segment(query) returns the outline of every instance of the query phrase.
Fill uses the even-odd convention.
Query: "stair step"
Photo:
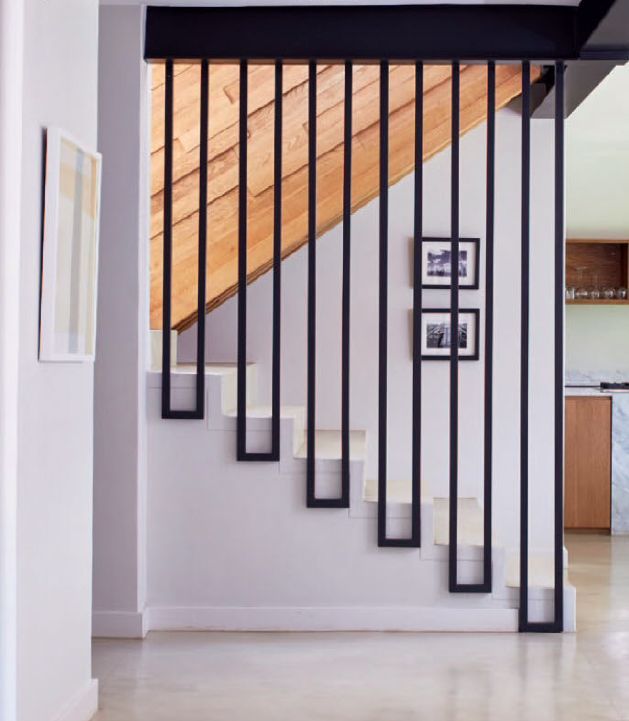
[[[458,498],[458,521],[457,525],[458,533],[458,546],[483,546],[483,510],[477,498]],[[450,500],[446,498],[433,498],[434,514],[434,541],[436,545],[449,545],[449,518]]]
[[[412,502],[412,484],[410,480],[387,479],[387,503],[408,504],[409,506]],[[377,503],[378,499],[378,481],[375,479],[370,479],[365,482],[363,492],[363,501],[371,503]],[[422,483],[422,502],[429,502],[431,499],[430,495],[426,494],[426,484]]]
[[[272,419],[272,407],[269,405],[256,405],[246,407],[246,418]],[[304,406],[280,406],[280,418],[293,419],[300,419],[305,412]],[[230,417],[237,417],[237,408],[232,408],[224,411],[224,414]]]
[[[341,440],[341,430],[317,430],[315,433],[315,455],[316,459],[331,460],[340,460],[342,457]],[[350,460],[364,460],[366,457],[366,431],[350,431]],[[304,431],[303,440],[296,454],[297,458],[307,458],[307,435]]]
[[[554,589],[554,558],[547,556],[541,556],[533,554],[529,554],[529,569],[528,574],[529,588]],[[507,558],[505,568],[505,585],[510,588],[520,588],[520,581],[519,554],[515,554]]]
[[[205,363],[205,375],[229,375],[235,373],[237,370],[237,363]],[[196,363],[179,363],[175,366],[171,368],[171,374],[196,374]],[[247,363],[247,368],[252,368],[255,364],[251,363]]]

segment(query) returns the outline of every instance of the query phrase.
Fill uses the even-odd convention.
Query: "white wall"
[[[144,502],[145,424],[144,375],[148,317],[146,296],[148,271],[147,246],[141,240],[146,237],[147,200],[146,179],[140,169],[148,163],[148,131],[145,127],[147,102],[147,67],[142,58],[143,14],[139,7],[102,7],[100,13],[99,148],[104,155],[98,323],[98,351],[95,380],[95,403],[94,630],[97,635],[109,635],[123,623],[129,635],[142,635],[141,613],[144,603]]]
[[[65,129],[89,146],[96,147],[98,0],[65,0],[61,2],[25,0],[22,213],[20,299],[18,450],[19,477],[17,526],[18,564],[18,721],[45,721],[58,718],[87,719],[96,709],[96,684],[91,677],[90,641],[91,617],[93,434],[93,367],[89,364],[42,364],[37,361],[42,199],[43,130],[51,124]]]
[[[17,721],[16,708],[16,609],[17,553],[16,545],[17,481],[18,346],[19,324],[19,274],[14,270],[19,267],[22,104],[23,5],[20,0],[0,0],[0,159],[0,282],[0,718],[4,721]]]
[[[519,465],[520,121],[518,113],[504,109],[497,117],[494,415],[495,525],[498,537],[508,545],[518,546]],[[552,122],[533,122],[532,169],[532,262],[531,435],[532,531],[533,544],[540,547],[551,543],[552,509],[546,490],[552,486],[553,441],[552,389],[553,385],[553,225],[554,209]],[[413,182],[409,176],[390,191],[389,290],[389,478],[410,481],[411,437],[411,375],[409,310],[412,305],[409,265],[409,240],[412,236]],[[378,200],[355,213],[352,220],[351,428],[368,430],[367,476],[375,479],[377,466],[378,350]],[[340,429],[340,359],[341,227],[337,227],[318,240],[317,311],[317,428]],[[304,405],[306,394],[306,251],[304,247],[282,263],[282,404]],[[423,479],[431,494],[448,497],[448,363],[423,362]],[[483,350],[480,361],[460,363],[460,496],[482,496],[483,398]],[[485,238],[485,126],[466,135],[461,143],[461,236]],[[270,403],[271,277],[269,273],[248,287],[248,360],[259,363],[261,401]],[[425,164],[424,227],[425,235],[448,236],[450,224],[450,154],[448,149]],[[210,361],[236,360],[236,298],[231,299],[207,317],[207,354]],[[481,308],[481,325],[484,321],[484,290],[461,292],[461,306]],[[193,360],[196,328],[191,328],[180,337],[179,358]],[[424,291],[424,307],[448,307],[448,291]],[[484,256],[481,263],[481,289],[484,283]]]
[[[629,239],[629,204],[626,199],[629,181],[629,64],[614,70],[568,119],[566,124],[567,218],[568,238],[594,238]],[[629,374],[629,308],[617,306],[573,306],[567,308],[566,366],[568,370],[620,370]]]

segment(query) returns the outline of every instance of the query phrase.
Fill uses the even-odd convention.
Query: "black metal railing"
[[[456,593],[490,593],[492,589],[494,346],[494,291],[496,123],[496,72],[498,62],[519,63],[522,71],[520,374],[519,392],[520,406],[520,595],[519,626],[521,631],[561,631],[563,627],[563,425],[564,147],[565,60],[577,61],[601,13],[590,0],[584,0],[578,8],[516,7],[506,13],[500,7],[266,8],[147,8],[146,59],[165,62],[164,139],[162,417],[199,420],[204,414],[205,315],[206,299],[209,91],[209,61],[240,60],[238,266],[237,457],[244,461],[278,461],[280,457],[280,356],[282,213],[283,66],[287,62],[308,63],[308,216],[306,502],[309,507],[348,508],[350,500],[350,372],[353,59],[379,64],[380,108],[378,382],[378,545],[418,548],[421,544],[422,439],[422,322],[423,230],[424,80],[425,62],[449,63],[452,68],[450,263],[451,269],[449,316],[450,329],[449,366],[449,590]],[[529,354],[535,341],[530,328],[531,62],[543,63],[554,85],[555,170],[554,267],[554,616],[550,622],[529,621]],[[486,63],[487,91],[485,261],[483,488],[483,550],[482,581],[462,584],[458,579],[459,403],[461,350],[458,330],[462,313],[458,270],[461,247],[459,212],[460,62]],[[406,538],[387,534],[388,318],[389,62],[415,64],[413,325],[411,532]],[[341,486],[338,498],[317,498],[315,487],[316,429],[317,133],[317,62],[344,62],[343,242],[341,311]],[[274,173],[271,451],[247,452],[247,296],[248,62],[261,58],[274,63]],[[201,62],[196,392],[193,410],[172,409],[169,330],[172,324],[173,234],[173,62],[180,58]],[[466,26],[464,37],[450,29]]]

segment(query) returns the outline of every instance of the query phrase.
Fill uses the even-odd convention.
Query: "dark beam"
[[[510,5],[452,6],[445,5],[401,6],[204,7],[194,8],[147,7],[145,58],[149,60],[210,58],[214,60],[253,59],[318,60],[338,60],[342,59],[407,61],[422,60],[434,61],[458,59],[468,61],[493,59],[498,61],[576,59],[580,48],[577,42],[577,8],[561,6]]]
[[[580,49],[579,61],[568,63],[565,74],[565,95],[566,115],[570,115],[610,72],[617,65],[629,61],[629,0],[582,0],[577,12],[577,27],[579,43],[586,44]],[[535,111],[535,118],[554,118],[554,91],[551,84],[548,95]]]

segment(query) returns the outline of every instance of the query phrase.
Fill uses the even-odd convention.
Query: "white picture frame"
[[[48,128],[46,134],[46,147],[43,238],[41,273],[39,360],[43,362],[93,362],[95,357],[101,179],[102,158],[99,153],[89,150],[67,133],[57,128]]]

